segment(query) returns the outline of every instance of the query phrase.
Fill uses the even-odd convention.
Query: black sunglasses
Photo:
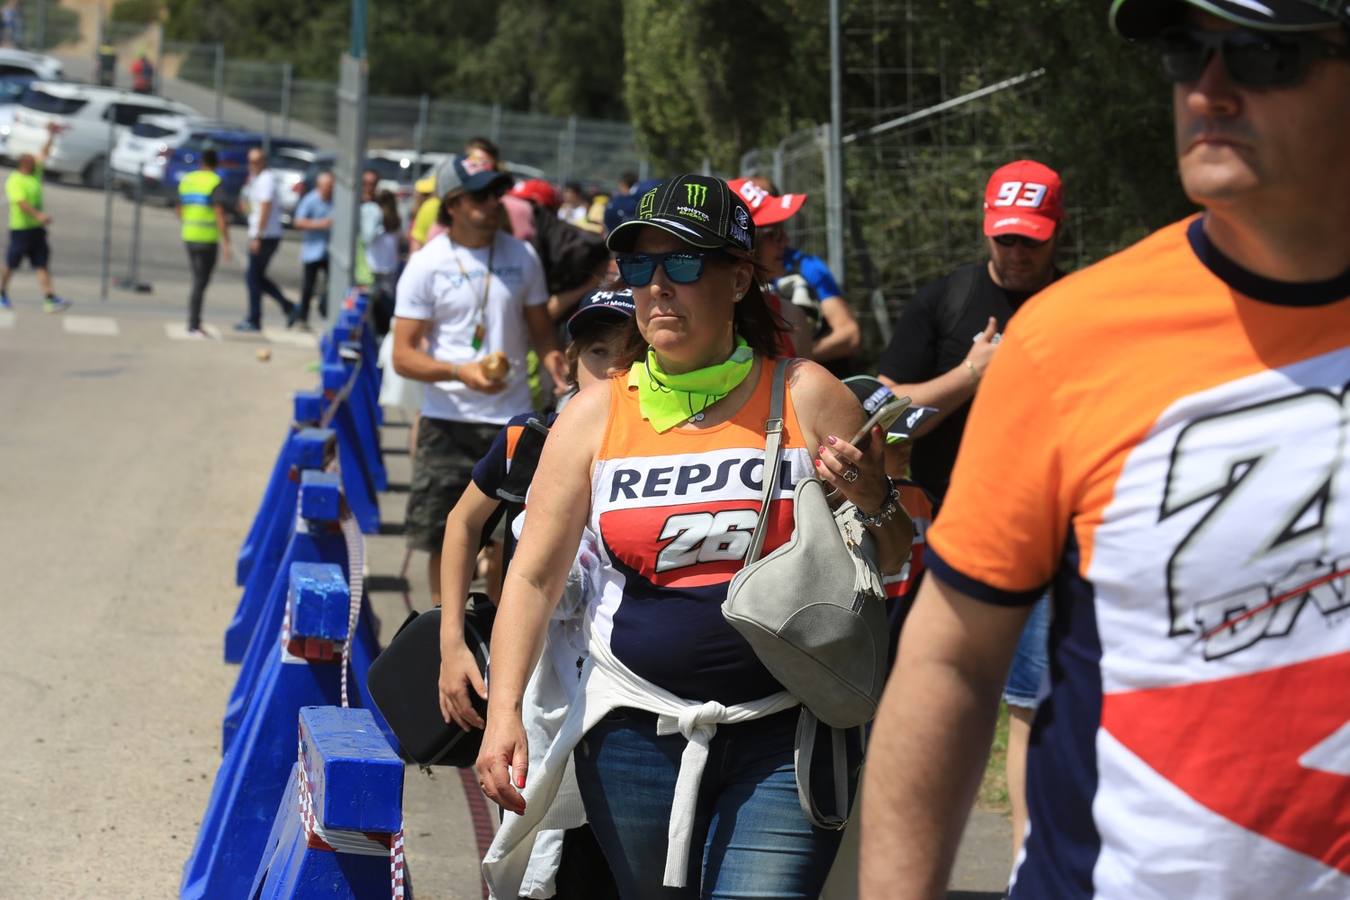
[[[992,237],[996,243],[1004,247],[1011,247],[1019,245],[1029,249],[1038,249],[1044,246],[1048,242],[1044,240],[1037,240],[1021,235],[1001,234]]]
[[[724,252],[717,250],[707,251],[679,251],[650,254],[639,253],[616,255],[616,262],[621,276],[626,284],[632,287],[642,287],[650,284],[658,264],[662,266],[671,282],[678,284],[691,284],[697,282],[703,273],[706,259],[726,256]]]
[[[1319,59],[1350,58],[1350,46],[1333,44],[1305,34],[1272,34],[1250,30],[1210,31],[1180,27],[1166,30],[1159,38],[1164,75],[1174,83],[1199,81],[1215,52],[1220,53],[1229,77],[1241,87],[1260,89],[1292,86],[1301,81],[1312,64]]]

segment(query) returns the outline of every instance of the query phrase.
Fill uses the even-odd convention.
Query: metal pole
[[[844,192],[841,138],[843,123],[841,30],[839,0],[830,0],[830,66],[831,121],[827,139],[828,149],[826,155],[827,233],[828,260],[831,270],[842,287],[845,281],[844,228]]]
[[[138,167],[131,239],[130,260],[127,274],[117,285],[120,289],[143,293],[151,293],[152,285],[139,281],[139,249],[141,229],[141,219],[144,191],[143,165]]]
[[[293,66],[289,61],[283,64],[282,77],[282,91],[280,113],[282,121],[281,133],[284,137],[289,135]]]
[[[47,0],[39,0],[38,9],[36,40],[31,46],[39,50],[43,50],[47,49],[47,44],[46,37],[48,13],[47,6]]]
[[[430,100],[428,94],[422,94],[419,98],[418,117],[414,129],[414,180],[420,178],[422,158],[425,149],[426,133],[428,125],[429,109]]]
[[[156,22],[154,26],[155,34],[155,48],[154,71],[151,88],[152,92],[156,94],[162,94],[163,63],[164,47],[163,22]]]
[[[576,142],[578,118],[574,113],[568,117],[568,123],[566,132],[567,148],[567,169],[571,178],[575,178],[576,162]]]
[[[495,143],[500,143],[501,139],[502,109],[500,103],[494,103],[491,108],[490,131],[490,139]]]
[[[649,179],[650,165],[648,158],[644,155],[639,159],[638,168],[638,177],[640,182],[645,181]]]
[[[104,158],[104,227],[100,287],[100,301],[108,301],[109,291],[111,260],[112,218],[112,206],[113,200],[111,168],[107,161],[110,160],[115,142],[115,120],[110,117],[108,123],[106,152]]]
[[[268,110],[264,110],[264,131],[263,152],[265,156],[270,157],[272,152],[272,113]]]
[[[216,100],[215,109],[215,117],[217,121],[223,120],[224,116],[223,110],[224,94],[225,59],[223,43],[217,43],[215,50],[214,83]]]

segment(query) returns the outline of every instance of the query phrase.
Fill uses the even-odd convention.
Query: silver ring
[[[851,484],[856,482],[859,476],[859,469],[855,466],[850,466],[843,472],[842,477],[846,482]]]

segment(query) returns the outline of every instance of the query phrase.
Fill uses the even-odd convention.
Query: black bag
[[[385,649],[371,664],[366,685],[374,702],[396,736],[405,760],[423,765],[472,766],[478,754],[483,732],[477,729],[466,731],[443,720],[439,704],[439,681],[441,609],[437,608],[422,614],[412,612]],[[485,674],[489,657],[489,644],[495,609],[484,593],[471,593],[465,611],[465,642],[474,654],[481,672]],[[470,691],[473,707],[486,718],[486,702]]]

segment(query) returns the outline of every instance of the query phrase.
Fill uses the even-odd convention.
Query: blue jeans
[[[1004,693],[1004,699],[1007,704],[1028,709],[1035,709],[1040,702],[1048,668],[1048,644],[1050,621],[1049,595],[1037,599],[1031,615],[1025,624],[1015,651]]]
[[[691,898],[817,898],[834,859],[842,833],[813,828],[799,808],[792,752],[799,710],[793,709],[744,724],[719,727],[713,739],[697,798],[686,889],[663,888],[669,817],[680,758],[687,741],[680,735],[657,736],[655,715],[621,708],[600,721],[585,737],[573,755],[577,778],[588,818],[624,900]]]

